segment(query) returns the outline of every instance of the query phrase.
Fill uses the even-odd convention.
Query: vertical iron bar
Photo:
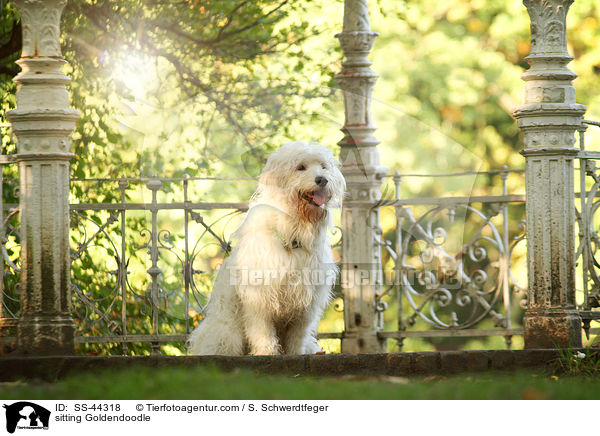
[[[580,229],[580,244],[583,244],[581,252],[582,258],[582,274],[584,302],[584,310],[590,310],[588,299],[588,282],[589,278],[588,274],[589,248],[589,228],[591,228],[591,223],[588,222],[588,212],[587,197],[586,180],[587,160],[583,158],[579,158],[580,180],[580,208],[581,212]],[[585,124],[582,123],[582,127],[579,131],[579,143],[581,151],[585,151],[585,142],[584,138],[585,134]]]
[[[126,208],[125,210],[126,199],[125,190],[128,186],[128,182],[123,174],[123,176],[119,182],[121,204],[122,210],[120,211],[121,215],[121,261],[119,267],[119,276],[122,300],[121,311],[122,334],[126,339],[127,333],[127,282],[126,239]],[[128,342],[122,342],[123,355],[128,355]]]
[[[397,327],[399,331],[405,330],[403,318],[403,289],[401,283],[401,276],[402,272],[401,268],[402,252],[402,219],[400,210],[402,206],[398,204],[395,206],[396,226],[396,236],[395,247],[396,257],[394,265],[395,270],[394,275],[394,284],[396,288],[398,309],[397,307]],[[395,186],[395,200],[398,201],[401,199],[401,186],[402,178],[399,171],[395,171],[393,178]],[[402,350],[404,338],[398,338],[397,341],[399,351]]]
[[[188,175],[185,173],[183,182],[184,194],[184,216],[185,248],[184,270],[183,272],[184,276],[185,296],[184,294],[185,304],[185,322],[186,334],[190,334],[189,321],[189,301],[190,277],[192,269],[190,264],[189,249],[189,220],[188,197]]]
[[[158,310],[159,288],[158,277],[162,271],[158,266],[158,229],[157,216],[158,212],[157,191],[162,187],[162,182],[155,176],[147,182],[147,186],[152,192],[152,202],[151,206],[152,220],[152,225],[150,249],[151,260],[152,264],[148,272],[152,278],[151,289],[152,319],[152,335],[157,336],[159,332],[158,325]],[[151,355],[160,355],[160,342],[151,342]]]
[[[3,316],[3,308],[5,299],[4,292],[4,254],[3,256],[4,245],[6,244],[5,235],[4,223],[3,194],[3,173],[4,165],[0,165],[0,245],[0,311],[0,320]]]
[[[504,201],[502,206],[503,226],[503,239],[504,251],[502,255],[502,261],[504,264],[503,279],[503,295],[506,323],[505,328],[510,329],[512,323],[511,302],[509,280],[510,257],[509,240],[509,219],[508,202]],[[505,198],[508,194],[507,181],[509,173],[508,168],[505,164],[503,170],[500,174],[502,182],[502,194]],[[512,336],[505,336],[507,348],[510,349],[512,344]]]

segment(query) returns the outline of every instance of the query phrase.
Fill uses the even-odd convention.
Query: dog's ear
[[[333,196],[337,207],[342,207],[342,200],[344,196],[346,188],[346,184],[345,179],[339,167],[339,163],[336,161],[331,167],[331,172],[333,176],[331,181],[333,190]]]
[[[259,181],[262,185],[267,186],[277,186],[281,183],[279,183],[279,178],[276,174],[276,171],[272,170],[266,170],[262,172],[259,178]]]

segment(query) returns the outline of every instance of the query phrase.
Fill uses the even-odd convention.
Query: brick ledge
[[[520,368],[539,368],[546,367],[559,358],[559,351],[550,349],[546,350],[532,350],[455,351],[376,354],[347,354],[233,357],[229,356],[34,356],[12,355],[0,356],[0,381],[12,381],[22,379],[37,379],[54,380],[79,372],[104,369],[123,369],[135,365],[157,368],[166,367],[184,367],[188,368],[203,365],[214,365],[225,370],[240,368],[266,373],[286,373],[316,376],[353,375],[375,375],[406,376],[455,374],[463,372],[479,372],[491,370],[512,370]],[[594,349],[593,354],[600,354],[600,349]]]

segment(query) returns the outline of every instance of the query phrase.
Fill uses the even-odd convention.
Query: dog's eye
[[[306,166],[304,164],[300,164],[297,168],[298,171],[304,171],[306,170]]]
[[[323,169],[327,169],[326,164],[325,163],[321,163],[322,170]]]

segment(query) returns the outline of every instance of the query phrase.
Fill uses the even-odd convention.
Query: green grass
[[[127,370],[86,373],[74,375],[52,383],[37,381],[25,381],[13,383],[0,383],[0,398],[6,399],[222,399],[268,400],[273,399],[319,399],[324,400],[347,399],[578,399],[600,399],[600,378],[581,376],[552,376],[541,372],[535,373],[520,372],[514,373],[483,373],[446,377],[409,378],[389,377],[317,377],[282,375],[262,375],[249,371],[226,372],[210,367],[199,367],[190,369],[172,368],[154,369],[133,367]]]

